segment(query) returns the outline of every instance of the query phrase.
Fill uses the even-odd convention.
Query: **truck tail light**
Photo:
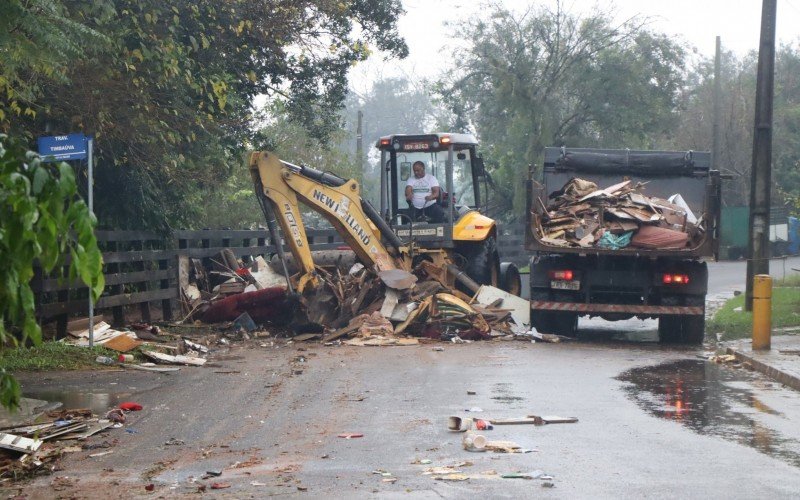
[[[681,285],[689,283],[689,276],[684,274],[663,274],[662,280],[663,284],[674,284]]]
[[[553,280],[559,280],[570,281],[574,279],[574,275],[572,270],[550,270],[549,273],[549,278]]]

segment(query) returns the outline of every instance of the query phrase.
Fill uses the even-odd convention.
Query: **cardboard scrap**
[[[653,249],[682,249],[699,245],[704,237],[704,217],[695,217],[688,205],[680,194],[673,195],[669,201],[654,197],[648,197],[640,192],[645,186],[641,183],[633,185],[631,180],[627,179],[606,188],[596,188],[587,194],[586,189],[594,184],[580,178],[572,178],[560,189],[549,195],[550,202],[546,206],[540,202],[535,208],[531,229],[541,244],[556,247],[589,248],[598,247],[604,233],[609,232],[617,236],[634,233],[629,245],[636,248]]]
[[[143,344],[143,342],[135,339],[126,334],[122,334],[100,343],[105,347],[120,352],[128,352]]]

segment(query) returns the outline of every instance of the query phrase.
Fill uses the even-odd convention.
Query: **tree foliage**
[[[35,318],[34,296],[30,283],[34,275],[34,266],[37,262],[43,273],[60,272],[69,256],[68,278],[81,280],[88,285],[95,301],[100,295],[104,287],[101,256],[94,233],[95,219],[84,202],[78,197],[75,177],[71,167],[65,163],[51,164],[42,163],[36,154],[25,150],[18,141],[11,141],[4,134],[0,136],[0,346],[31,341],[37,345],[41,340],[41,330]],[[19,386],[4,371],[0,380],[0,402],[5,406],[15,405],[19,398]]]
[[[615,25],[610,15],[600,11],[582,18],[565,11],[558,2],[554,8],[531,8],[519,14],[495,5],[486,17],[468,21],[458,31],[465,34],[467,48],[459,57],[458,66],[440,82],[440,92],[455,116],[453,128],[477,131],[493,163],[499,167],[493,175],[506,196],[498,197],[500,210],[521,214],[524,204],[523,179],[526,175],[528,165],[537,162],[544,146],[562,144],[588,146],[597,145],[629,147],[646,146],[651,135],[670,129],[674,121],[675,100],[682,83],[683,49],[666,37],[645,31],[642,21],[635,18]]]
[[[348,179],[353,178],[361,180],[362,173],[354,157],[335,145],[342,140],[342,130],[333,133],[329,142],[323,142],[310,135],[306,129],[295,121],[289,118],[282,103],[276,103],[265,110],[259,120],[262,124],[256,131],[249,149],[271,151],[283,160],[295,164],[307,165],[316,169],[333,173]],[[200,206],[212,207],[205,220],[209,228],[251,228],[263,227],[265,222],[256,200],[251,177],[242,157],[236,166],[236,170],[231,176],[218,186],[210,186],[194,203]],[[305,223],[311,227],[329,227],[327,221],[323,224],[321,219],[306,207],[302,207]]]
[[[314,136],[325,139],[339,128],[338,111],[346,92],[346,75],[350,65],[368,56],[371,44],[394,55],[405,56],[407,49],[394,27],[402,8],[390,0],[362,1],[233,0],[229,1],[163,2],[152,0],[49,0],[73,22],[111,41],[91,57],[73,57],[62,79],[45,77],[34,67],[26,71],[43,79],[30,105],[36,116],[20,116],[5,126],[33,136],[48,130],[56,133],[79,130],[95,135],[98,165],[96,183],[98,215],[103,224],[122,228],[134,226],[162,228],[201,219],[204,207],[190,204],[205,190],[224,181],[239,164],[240,153],[253,136],[251,103],[257,95],[286,102],[286,111]]]
[[[375,203],[379,198],[379,177],[378,166],[380,155],[375,146],[381,136],[393,134],[407,134],[431,132],[437,129],[441,121],[440,116],[445,110],[431,102],[430,84],[425,81],[413,82],[403,77],[387,77],[374,82],[370,90],[364,94],[358,95],[352,92],[347,96],[344,117],[348,140],[342,146],[349,151],[356,151],[357,121],[358,111],[362,112],[362,131],[363,157],[355,160],[363,167],[363,195]]]

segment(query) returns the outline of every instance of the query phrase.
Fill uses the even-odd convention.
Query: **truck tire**
[[[466,261],[464,270],[468,276],[479,284],[484,285],[498,286],[500,273],[499,264],[499,258],[496,247],[496,241],[494,237],[490,236],[485,241],[463,244],[456,250],[464,257]]]
[[[573,313],[568,313],[554,312],[549,314],[550,331],[546,331],[541,333],[550,333],[570,337],[576,337],[577,333],[578,315]]]
[[[531,324],[539,333],[547,333],[572,337],[577,337],[577,332],[578,316],[576,313],[548,311],[542,310],[531,310]],[[550,292],[546,290],[538,289],[531,289],[531,300],[543,301],[556,300],[564,300],[560,297],[551,297]]]
[[[521,294],[521,280],[518,268],[514,263],[506,262],[502,262],[500,265],[500,288],[513,295],[520,296]]]
[[[659,325],[658,327],[660,343],[673,344],[702,345],[705,335],[705,316],[704,315],[678,316],[663,316],[659,318]]]

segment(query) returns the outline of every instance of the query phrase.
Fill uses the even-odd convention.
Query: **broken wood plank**
[[[489,419],[489,422],[494,425],[537,425],[538,419],[527,417],[529,418],[518,418],[496,419]]]
[[[150,351],[142,351],[143,354],[155,360],[167,363],[198,366],[204,365],[207,361],[207,360],[203,358],[180,355],[174,355],[176,356]]]
[[[0,433],[0,448],[8,449],[24,453],[32,453],[39,449],[43,441],[39,439],[33,439],[6,433]]]
[[[88,429],[84,432],[73,437],[76,439],[83,440],[113,426],[115,423],[109,420],[103,419],[96,422],[89,424]]]
[[[292,340],[301,342],[314,339],[321,337],[321,334],[317,333],[308,333],[306,334],[302,334],[292,337]]]
[[[537,420],[536,425],[555,424],[560,423],[578,423],[578,418],[574,417],[546,416],[528,415],[528,419],[529,418]]]
[[[349,325],[334,331],[322,339],[323,343],[332,341],[351,334],[357,332],[360,327],[360,323],[359,325]]]

